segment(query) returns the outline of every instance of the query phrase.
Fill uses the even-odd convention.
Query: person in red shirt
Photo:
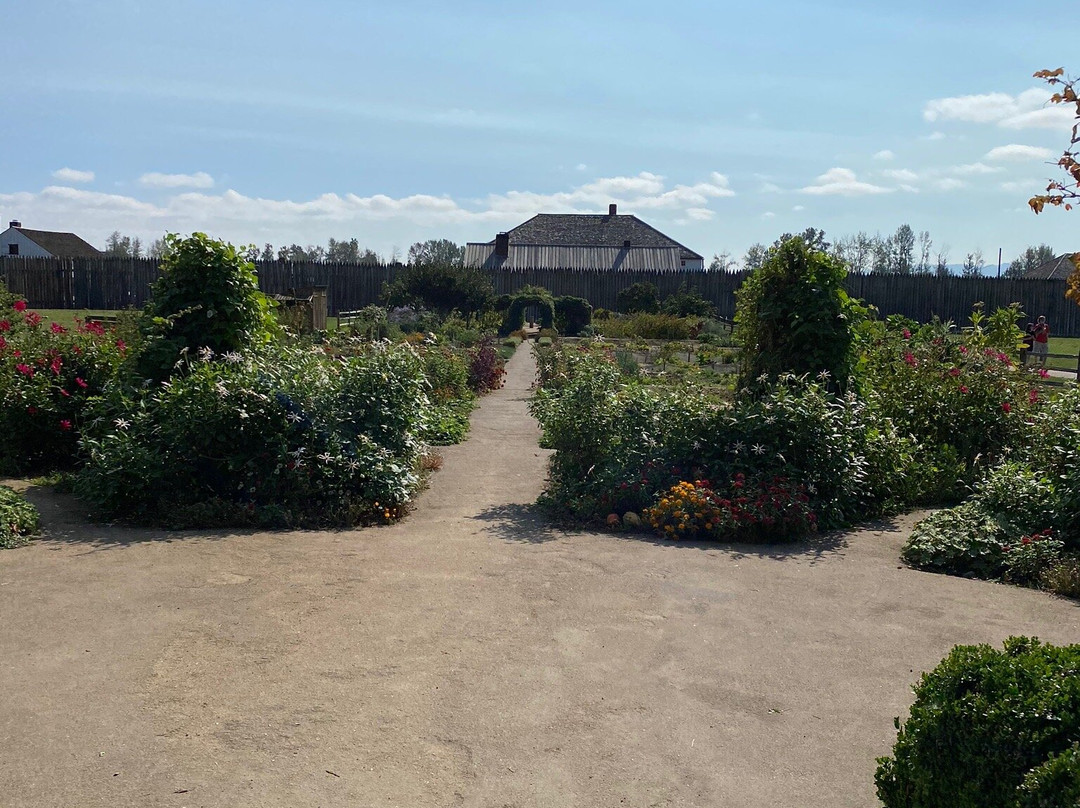
[[[1039,316],[1033,330],[1033,346],[1032,353],[1040,366],[1045,368],[1048,350],[1048,338],[1050,331],[1045,316]]]

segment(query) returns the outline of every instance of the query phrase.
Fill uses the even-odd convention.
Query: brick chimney
[[[8,223],[10,228],[21,228],[22,226],[21,221],[16,220],[12,220]]]
[[[509,236],[507,232],[501,232],[496,235],[495,244],[495,255],[503,258],[508,257],[509,247]]]
[[[608,215],[612,217],[617,216],[617,204],[612,202],[609,206]]]

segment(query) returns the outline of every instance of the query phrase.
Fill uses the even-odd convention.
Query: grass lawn
[[[74,328],[76,318],[84,321],[89,316],[116,316],[120,311],[112,310],[94,310],[82,309],[78,310],[60,309],[33,309],[40,314],[45,322],[55,322],[67,328]]]
[[[1077,370],[1077,357],[1080,350],[1080,338],[1074,337],[1051,337],[1049,341],[1049,354],[1067,354],[1070,358],[1056,358],[1052,357],[1047,360],[1047,366],[1056,369],[1073,371]]]

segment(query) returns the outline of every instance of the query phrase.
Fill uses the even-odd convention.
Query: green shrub
[[[660,307],[662,313],[682,318],[686,317],[709,318],[716,316],[716,307],[712,302],[702,297],[699,291],[684,282],[678,291],[665,299]]]
[[[969,575],[987,579],[999,577],[1003,570],[1005,552],[1003,548],[1008,540],[1008,534],[1004,525],[978,501],[970,501],[950,509],[936,512],[917,524],[902,551],[902,557],[908,564],[919,569],[955,575]]]
[[[1056,647],[1031,638],[1009,638],[1000,652],[987,645],[958,646],[914,687],[915,701],[903,726],[897,718],[898,737],[891,757],[879,758],[875,779],[879,798],[887,808],[1003,808],[1017,805],[1027,776],[1031,799],[1060,796],[1044,789],[1051,784],[1075,785],[1075,752],[1070,750],[1080,737],[1080,645]],[[1052,755],[1067,756],[1058,764]],[[1028,805],[1060,804],[1028,801]]]
[[[1067,750],[1051,755],[1046,762],[1029,772],[1020,787],[1020,795],[1017,802],[1017,808],[1076,808],[1080,803],[1080,742],[1075,742]]]
[[[555,302],[550,292],[540,287],[526,285],[513,295],[498,331],[500,336],[508,336],[522,330],[525,324],[525,310],[529,307],[539,308],[539,312],[541,329],[552,329],[554,325]]]
[[[660,306],[658,289],[654,284],[646,282],[639,282],[631,285],[619,291],[616,297],[616,307],[618,311],[628,314],[643,313],[654,314],[659,312]],[[606,316],[597,319],[607,319]]]
[[[614,318],[594,323],[594,329],[607,338],[630,338],[660,340],[688,340],[694,336],[700,324],[699,318],[680,318],[666,314],[637,313],[629,317]]]
[[[39,529],[39,515],[37,509],[22,496],[9,487],[0,486],[0,550],[25,545]]]
[[[592,306],[586,299],[572,296],[564,296],[554,299],[555,328],[562,334],[568,336],[579,336],[584,328],[590,325],[592,314]]]
[[[1052,563],[1041,571],[1038,581],[1040,588],[1058,595],[1076,599],[1080,599],[1080,557],[1074,556],[1067,556]]]
[[[418,263],[403,267],[394,281],[385,287],[383,297],[389,307],[411,307],[415,309],[426,309],[437,312],[444,318],[455,310],[467,318],[471,318],[492,307],[495,299],[494,289],[489,278],[479,269],[440,263]]]
[[[27,308],[24,301],[15,299],[0,285],[0,436],[0,474],[30,474],[75,467],[77,460],[78,442],[89,401],[101,392],[118,372],[128,348],[125,341],[99,324],[78,322],[73,330],[54,323],[46,326],[38,313]]]
[[[169,383],[151,389],[146,395],[131,399],[118,392],[100,402],[96,429],[87,430],[82,443],[89,459],[76,480],[76,492],[106,514],[177,527],[226,524],[297,525],[343,525],[394,518],[407,503],[418,482],[418,460],[429,413],[422,359],[409,347],[374,344],[350,356],[329,357],[321,350],[285,349],[230,355],[223,359],[187,362]]]
[[[1005,546],[1003,564],[1003,577],[1006,582],[1026,586],[1038,585],[1044,570],[1051,568],[1061,561],[1063,546],[1062,542],[1053,538],[1050,529],[1041,533],[1023,537],[1019,540]]]
[[[750,274],[736,294],[735,340],[741,349],[739,384],[741,389],[760,389],[762,381],[787,373],[815,375],[827,371],[833,389],[844,389],[855,365],[855,326],[865,315],[865,310],[845,292],[843,285],[846,272],[844,263],[824,253],[811,250],[800,237],[793,237],[770,250],[766,262]]]
[[[255,266],[230,244],[197,232],[185,239],[173,234],[165,235],[165,252],[160,264],[160,273],[152,288],[152,299],[146,306],[143,324],[146,340],[138,360],[138,370],[144,377],[157,380],[167,378],[184,355],[194,356],[200,350],[220,354],[239,351],[268,344],[278,329],[272,310],[273,303],[259,290]]]

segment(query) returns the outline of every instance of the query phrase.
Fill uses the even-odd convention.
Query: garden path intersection
[[[168,532],[86,524],[72,499],[32,489],[46,533],[30,546],[0,553],[0,804],[14,808],[49,806],[555,806],[873,806],[874,757],[891,750],[894,718],[910,705],[910,685],[958,643],[999,642],[1011,634],[1030,634],[1058,644],[1080,639],[1080,608],[1036,591],[901,569],[897,555],[918,514],[785,547],[666,543],[642,537],[553,530],[531,508],[543,485],[547,453],[537,448],[539,431],[526,409],[535,365],[525,347],[509,362],[506,386],[480,401],[467,442],[444,450],[444,465],[407,519],[388,528],[280,533],[204,531]]]

